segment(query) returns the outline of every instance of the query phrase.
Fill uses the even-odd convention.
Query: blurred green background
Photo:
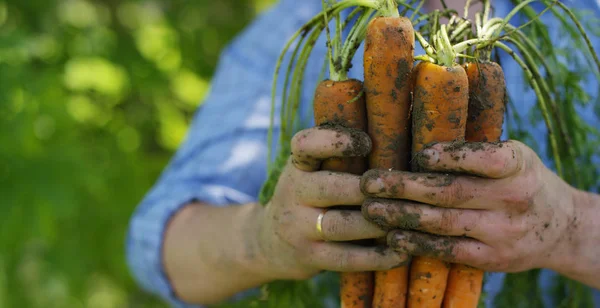
[[[257,14],[268,7],[274,0],[138,0],[0,0],[0,307],[165,307],[157,299],[143,293],[132,280],[124,256],[125,231],[131,214],[185,136],[191,117],[206,93],[221,49]]]

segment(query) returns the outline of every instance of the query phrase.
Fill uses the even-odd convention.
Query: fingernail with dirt
[[[368,180],[365,186],[366,186],[366,192],[370,194],[379,194],[385,192],[385,186],[382,179],[380,178],[374,178]]]
[[[387,239],[388,245],[396,251],[405,253],[409,253],[414,250],[414,244],[410,243],[410,242],[407,236],[401,231],[393,231],[388,234]]]
[[[363,216],[368,220],[377,225],[383,230],[389,230],[385,217],[385,209],[384,205],[373,200],[367,200],[364,205],[362,209]]]
[[[431,149],[427,149],[422,152],[423,158],[421,162],[427,166],[431,166],[438,162],[440,158],[439,152],[435,150],[430,148]]]
[[[363,174],[360,185],[361,190],[364,194],[368,194],[375,195],[385,192],[385,187],[383,181],[380,176],[380,170],[372,169]]]

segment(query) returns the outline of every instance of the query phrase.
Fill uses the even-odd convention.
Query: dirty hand
[[[366,271],[390,269],[406,261],[406,256],[389,248],[379,247],[363,247],[347,241],[384,237],[386,232],[363,217],[359,209],[365,199],[360,190],[360,176],[319,170],[321,162],[328,158],[366,156],[372,147],[369,137],[364,132],[335,129],[311,128],[297,133],[292,140],[292,153],[279,179],[273,196],[260,217],[258,238],[262,253],[269,262],[273,277],[277,279],[307,279],[324,270],[343,272],[354,271]],[[325,213],[322,219],[322,235],[318,231],[316,226],[320,213]],[[356,210],[328,209],[334,206],[355,206]]]
[[[361,182],[361,188],[368,197],[362,208],[366,218],[389,230],[387,243],[397,251],[414,255],[436,257],[449,262],[466,264],[488,271],[515,272],[536,268],[559,268],[570,253],[571,235],[578,222],[573,198],[575,190],[545,167],[534,151],[520,142],[511,141],[503,143],[463,144],[439,143],[425,150],[416,159],[421,168],[433,173],[417,173],[371,170],[364,175]]]

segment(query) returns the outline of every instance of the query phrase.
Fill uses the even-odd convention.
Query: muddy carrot
[[[474,308],[478,307],[483,281],[483,276],[484,272],[478,269],[466,265],[458,264],[452,264],[448,277],[448,279],[442,307],[457,307]]]
[[[411,71],[414,61],[414,29],[409,19],[402,17],[377,17],[370,22],[367,31],[365,42],[364,61],[364,74],[368,123],[368,133],[372,141],[372,149],[369,159],[369,169],[385,169],[408,170],[410,157],[410,115]],[[375,291],[373,303],[373,307],[378,308],[392,307],[397,308],[405,307],[408,282],[408,266],[403,266],[392,270],[375,272]],[[378,242],[385,243],[385,239]]]
[[[494,142],[499,141],[502,133],[502,129],[506,104],[505,98],[506,94],[506,85],[503,71],[500,65],[494,62],[485,62],[483,63],[470,63],[465,65],[469,80],[469,104],[468,117],[465,137],[467,142]]]
[[[469,87],[467,74],[462,66],[450,61],[450,63],[435,64],[430,62],[423,62],[417,66],[414,91],[412,120],[413,126],[412,152],[415,157],[427,145],[434,142],[441,142],[464,141],[467,115]],[[411,263],[408,302],[408,308],[439,308],[442,303],[449,273],[449,264],[438,259],[430,257],[415,256]],[[415,163],[412,171],[420,171]]]
[[[506,87],[503,71],[500,65],[494,62],[487,61],[476,63],[469,63],[465,65],[469,81],[469,104],[465,138],[467,142],[495,142],[500,141],[504,119]],[[463,264],[452,264],[450,271],[443,303],[443,308],[476,308],[480,300],[484,271]]]
[[[327,125],[333,125],[366,131],[367,125],[363,84],[360,80],[348,79],[343,81],[336,81],[326,80],[321,82],[316,89],[313,110],[314,110],[315,124],[320,126]],[[374,277],[372,272],[349,272],[340,274],[340,296],[342,308],[365,308],[370,307],[373,294]],[[352,157],[350,158],[330,158],[322,163],[321,169],[325,170],[350,173],[360,175],[366,171],[367,167],[366,157]]]

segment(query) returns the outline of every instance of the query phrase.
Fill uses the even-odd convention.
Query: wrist
[[[590,284],[595,278],[595,276],[600,275],[600,266],[597,262],[597,257],[600,252],[600,228],[596,223],[600,217],[600,212],[598,208],[600,205],[600,200],[597,195],[576,189],[573,189],[572,197],[573,209],[572,214],[567,222],[560,247],[561,253],[561,257],[554,261],[554,265],[551,269],[569,278]],[[594,284],[598,285],[598,281]]]
[[[167,229],[164,242],[164,250],[165,270],[168,277],[178,298],[185,302],[192,304],[216,304],[242,291],[257,287],[270,281],[268,266],[259,252],[254,230],[262,223],[254,218],[260,213],[258,206],[251,204],[226,206],[222,207],[196,203],[182,208],[173,218]]]
[[[266,245],[262,242],[263,238],[261,235],[261,226],[263,226],[263,221],[265,213],[264,207],[258,203],[253,203],[245,206],[245,208],[240,214],[239,223],[243,227],[239,244],[242,248],[241,265],[244,269],[244,271],[252,275],[264,284],[277,279],[277,275],[274,271],[274,267],[265,249]]]

